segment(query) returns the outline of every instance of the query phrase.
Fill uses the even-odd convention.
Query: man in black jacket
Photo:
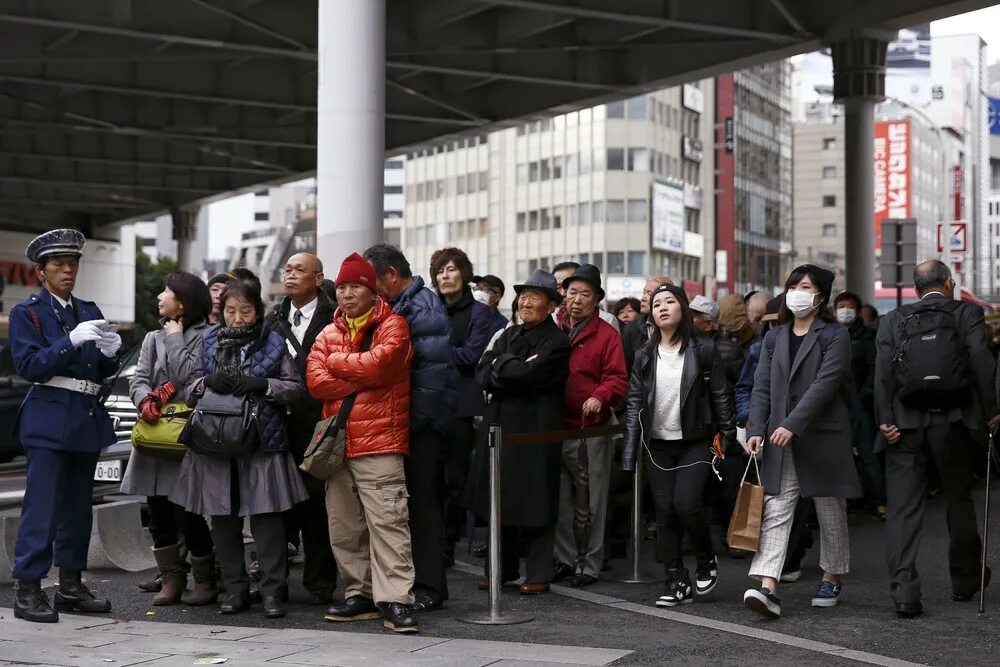
[[[300,253],[289,258],[281,272],[286,296],[264,323],[266,327],[282,335],[299,372],[304,379],[306,361],[317,336],[333,319],[334,307],[321,288],[324,280],[322,263],[315,255]],[[304,560],[303,585],[310,592],[312,604],[329,604],[337,585],[337,567],[331,548],[325,502],[325,483],[303,472],[302,477],[309,493],[309,499],[286,513],[286,530],[292,543],[301,531]],[[290,450],[297,464],[301,463],[317,422],[321,420],[322,403],[304,392],[303,398],[291,408],[288,423]]]
[[[949,558],[953,601],[969,601],[979,589],[981,543],[971,491],[975,442],[985,437],[984,428],[995,430],[1000,422],[994,385],[995,363],[986,346],[984,315],[978,306],[954,301],[955,283],[947,266],[936,259],[919,264],[914,273],[914,284],[921,302],[895,309],[884,316],[878,329],[875,387],[876,414],[881,437],[877,447],[886,451],[886,479],[887,501],[886,544],[892,596],[897,614],[909,618],[922,613],[920,581],[916,568],[917,551],[920,540],[929,469],[932,461],[940,475],[948,506]],[[915,407],[921,394],[915,393],[905,402],[903,396],[912,390],[905,382],[910,365],[936,362],[938,355],[953,361],[956,367],[964,366],[969,382],[967,389],[938,397],[935,405]],[[902,340],[901,323],[907,329],[920,322],[920,316],[943,323],[936,328]],[[949,341],[956,326],[959,338],[953,345]],[[916,374],[925,382],[929,376],[925,371]],[[935,350],[916,349],[926,345],[936,346]],[[946,378],[948,369],[942,369],[938,377]]]

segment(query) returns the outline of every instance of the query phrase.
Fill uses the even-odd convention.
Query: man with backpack
[[[954,300],[955,283],[947,266],[935,259],[919,264],[914,272],[914,286],[921,301],[889,312],[882,318],[877,335],[876,388],[876,415],[881,437],[876,449],[885,450],[887,503],[886,540],[891,593],[897,615],[909,618],[922,614],[920,580],[915,565],[921,536],[925,498],[931,464],[938,470],[948,505],[949,557],[953,601],[968,601],[980,590],[981,546],[972,494],[974,444],[986,437],[985,429],[995,430],[1000,422],[993,385],[996,362],[987,349],[983,313],[980,307]]]

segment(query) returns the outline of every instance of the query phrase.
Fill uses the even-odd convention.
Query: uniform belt
[[[42,386],[54,387],[68,390],[87,395],[95,396],[100,394],[102,388],[101,384],[86,380],[66,377],[56,376],[45,382],[35,384]]]

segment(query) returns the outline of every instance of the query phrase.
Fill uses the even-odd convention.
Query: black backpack
[[[910,309],[898,325],[894,367],[898,396],[905,405],[919,409],[948,409],[965,404],[968,400],[970,383],[967,352],[955,313],[962,302],[950,301],[939,305],[924,306],[920,304]]]

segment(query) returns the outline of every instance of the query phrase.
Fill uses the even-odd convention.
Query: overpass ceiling
[[[137,218],[269,182],[292,179],[315,170],[317,0],[0,0],[0,228],[32,231],[65,224],[92,231],[109,222]],[[448,135],[480,131],[538,115],[565,111],[804,52],[859,27],[896,29],[994,4],[984,0],[616,0],[387,0],[386,151],[404,150]]]

